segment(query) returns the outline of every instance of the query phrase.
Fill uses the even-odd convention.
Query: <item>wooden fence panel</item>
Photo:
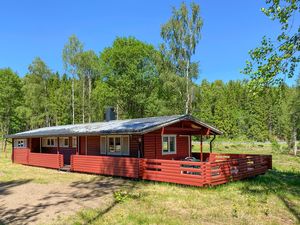
[[[168,160],[146,159],[142,159],[142,164],[143,170],[141,178],[147,180],[151,180],[158,181],[175,183],[188,185],[199,186],[203,186],[206,184],[205,163],[197,162],[193,162],[174,160]]]
[[[63,155],[61,154],[54,154],[36,153],[29,153],[28,162],[29,165],[41,167],[58,169],[62,167],[63,167],[64,163],[63,162]]]
[[[207,166],[207,174],[211,174],[208,177],[210,185],[215,185],[225,183],[230,181],[234,181],[243,179],[255,176],[266,173],[270,166],[271,156],[261,155],[262,156],[256,155],[242,155],[244,156],[239,155],[239,159],[235,154],[231,159],[220,161],[217,160],[217,156],[215,162],[209,162]]]
[[[138,178],[140,173],[140,160],[137,158],[122,157],[104,156],[98,156],[76,155],[71,155],[71,171],[100,174],[105,175],[120,176],[134,178]]]

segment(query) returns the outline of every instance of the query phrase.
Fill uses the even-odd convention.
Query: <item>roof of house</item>
[[[203,127],[208,128],[212,134],[222,134],[222,132],[216,128],[200,121],[190,115],[175,115],[169,116],[154,117],[134,119],[120,120],[114,120],[106,122],[99,122],[83,124],[57,126],[41,128],[23,132],[10,135],[7,135],[8,138],[23,138],[34,137],[57,136],[72,136],[102,134],[141,134],[149,132],[171,124],[184,120],[190,120],[198,124]]]

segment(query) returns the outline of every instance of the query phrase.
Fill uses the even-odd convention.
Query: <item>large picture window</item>
[[[129,137],[127,136],[108,136],[104,137],[105,136],[101,137],[101,143],[100,150],[101,154],[116,155],[129,155]],[[106,140],[106,146],[104,146],[104,144]]]
[[[26,148],[27,146],[27,140],[25,139],[15,139],[14,142],[14,147],[17,148]]]
[[[162,152],[163,156],[165,154],[176,154],[176,135],[163,135],[162,138]]]

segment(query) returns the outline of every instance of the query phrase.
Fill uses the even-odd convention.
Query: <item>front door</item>
[[[60,148],[59,153],[63,155],[64,160],[64,164],[66,165],[70,165],[70,163],[71,155],[76,154],[76,150],[74,149],[61,149]]]

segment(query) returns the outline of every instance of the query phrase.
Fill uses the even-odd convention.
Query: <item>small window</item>
[[[57,145],[57,139],[53,137],[49,138],[43,138],[42,141],[42,147],[56,147]]]
[[[73,148],[77,148],[77,137],[72,137],[72,146]]]
[[[108,136],[107,139],[107,154],[118,155],[129,155],[129,137],[127,136]],[[104,150],[102,150],[102,143],[101,145],[101,154],[103,154]],[[101,141],[104,140],[104,137],[102,137]]]
[[[69,147],[69,137],[60,137],[59,140],[59,146],[62,147]]]
[[[176,135],[163,135],[162,138],[162,154],[176,154]]]
[[[25,139],[15,139],[14,142],[14,147],[17,148],[26,148],[27,146],[27,140]]]

